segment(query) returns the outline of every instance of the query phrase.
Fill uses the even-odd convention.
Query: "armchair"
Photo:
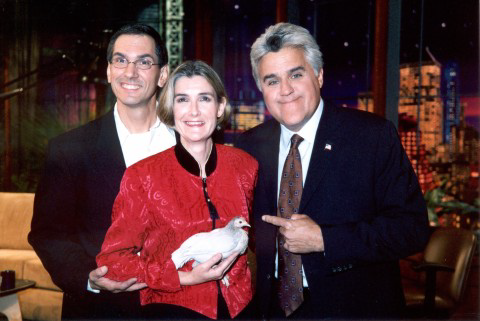
[[[431,236],[423,254],[423,262],[412,262],[412,269],[417,272],[422,272],[422,276],[414,280],[403,280],[404,291],[407,307],[407,317],[448,317],[453,311],[462,297],[469,272],[471,262],[475,252],[476,240],[476,235],[471,231],[455,228],[438,228]]]

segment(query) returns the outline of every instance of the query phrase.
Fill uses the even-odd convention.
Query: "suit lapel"
[[[104,178],[115,193],[118,193],[121,180],[125,171],[126,167],[118,136],[114,119],[113,110],[101,118],[99,135],[95,149],[94,165],[98,171]]]
[[[271,129],[266,146],[268,147],[261,150],[264,167],[266,195],[267,195],[269,204],[275,204],[275,210],[277,207],[277,201],[278,179],[278,156],[279,152],[280,132],[280,124],[275,121]],[[271,213],[271,215],[276,215],[276,213]]]
[[[262,133],[261,137],[257,137],[255,144],[258,152],[258,160],[260,165],[259,174],[259,184],[257,185],[258,191],[254,194],[262,198],[255,201],[264,205],[260,207],[262,212],[256,212],[257,233],[257,240],[262,240],[261,252],[266,254],[264,259],[273,264],[275,255],[276,243],[276,238],[277,228],[273,225],[261,221],[260,216],[264,214],[277,215],[277,198],[278,164],[278,159],[280,135],[280,125],[277,121],[272,121],[270,126]]]
[[[335,130],[339,123],[336,116],[336,107],[325,102],[324,108],[317,131],[311,157],[303,192],[299,212],[303,213],[305,208],[315,192],[325,173],[326,169],[330,168],[333,156],[335,152]]]

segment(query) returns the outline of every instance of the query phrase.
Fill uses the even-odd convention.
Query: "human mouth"
[[[283,101],[279,101],[279,103],[284,104],[288,104],[293,103],[300,98],[298,97],[296,98]]]
[[[136,90],[140,88],[141,86],[136,84],[122,83],[121,82],[121,87],[128,90]]]
[[[197,126],[201,126],[205,123],[201,121],[187,121],[184,123],[188,126],[196,127]]]

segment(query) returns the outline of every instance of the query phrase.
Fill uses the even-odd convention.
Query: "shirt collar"
[[[291,138],[295,133],[301,136],[304,140],[310,144],[314,144],[316,134],[320,120],[323,110],[324,104],[321,98],[319,104],[315,112],[312,116],[307,122],[298,132],[294,132],[290,130],[281,123],[281,133],[280,142],[284,148],[289,148]]]
[[[114,117],[117,131],[120,141],[123,142],[127,139],[130,134],[131,136],[131,134],[125,125],[122,121],[119,115],[117,104],[118,103],[115,103],[114,110]],[[157,128],[161,125],[160,119],[159,119],[157,115],[155,123],[154,122],[153,126],[148,130],[151,131]]]

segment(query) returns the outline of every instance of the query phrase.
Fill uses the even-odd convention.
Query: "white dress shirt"
[[[317,130],[323,111],[323,100],[320,100],[319,106],[313,115],[307,122],[297,133],[290,130],[283,125],[281,125],[281,132],[279,148],[278,169],[277,203],[279,193],[283,167],[289,151],[291,142],[291,138],[294,134],[298,134],[304,139],[298,147],[301,157],[303,185],[305,184],[307,174]],[[306,276],[303,270],[303,286],[308,287]],[[276,261],[276,269],[275,274],[278,278],[277,272],[278,266],[278,254],[277,252]]]
[[[147,132],[131,134],[121,120],[118,112],[117,105],[114,106],[114,116],[116,127],[126,166],[127,167],[143,159],[165,150],[175,145],[176,142],[174,130],[170,128],[163,123],[161,123],[158,117],[155,123]]]

